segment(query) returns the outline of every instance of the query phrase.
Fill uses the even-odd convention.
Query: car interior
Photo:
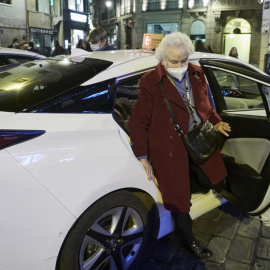
[[[240,208],[248,212],[255,210],[260,206],[268,189],[270,176],[270,142],[264,131],[268,130],[270,135],[270,129],[266,115],[266,110],[261,92],[268,93],[269,87],[250,80],[245,78],[225,71],[213,70],[218,85],[210,85],[211,89],[219,89],[221,95],[223,99],[224,107],[220,115],[223,121],[230,123],[233,130],[229,138],[225,138],[225,142],[221,150],[228,173],[228,175],[224,181],[221,195]],[[119,125],[129,134],[128,129],[128,121],[131,115],[131,109],[135,105],[139,89],[139,78],[133,78],[117,84],[116,96],[114,112],[114,116]],[[260,116],[257,115],[260,110]],[[248,114],[243,114],[243,111]]]

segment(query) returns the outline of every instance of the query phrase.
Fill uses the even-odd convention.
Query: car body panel
[[[38,59],[45,59],[46,57],[42,55],[35,52],[28,51],[24,50],[8,48],[4,48],[0,47],[0,55],[8,55],[13,56],[11,55],[25,56],[34,57]]]
[[[33,139],[0,150],[1,173],[0,186],[0,209],[2,224],[5,228],[0,233],[1,242],[0,247],[0,269],[29,270],[40,269],[55,270],[56,259],[65,238],[74,224],[87,209],[108,194],[121,190],[131,190],[142,191],[148,194],[156,203],[160,219],[159,238],[171,232],[174,226],[170,212],[164,208],[159,190],[156,181],[148,181],[143,167],[133,154],[127,132],[117,123],[114,113],[74,113],[0,112],[0,124],[2,130],[45,130],[44,134]],[[221,117],[232,125],[233,129],[231,135],[226,141],[222,153],[234,155],[253,167],[258,171],[262,170],[264,163],[267,163],[270,149],[270,129],[267,117],[268,113],[266,109],[258,108],[239,110],[232,110],[224,109],[225,98],[219,93],[215,94],[219,89],[218,84],[212,84],[212,78],[206,74],[212,90]],[[90,85],[110,78],[120,85],[127,80],[132,80],[154,68],[157,63],[155,56],[152,52],[134,50],[86,53],[76,49],[71,56],[75,62],[82,62],[85,57],[111,61],[112,65],[89,80],[85,81],[82,85]],[[207,194],[197,193],[192,195],[191,217],[194,219],[226,202],[225,198],[210,190]],[[231,73],[237,74],[237,68],[242,68],[246,65],[248,70],[260,73],[263,79],[264,73],[251,65],[247,65],[239,60],[225,56],[211,54],[195,53],[189,57],[192,63],[198,64],[202,58],[207,69],[207,59],[220,60],[221,65],[227,61],[237,66]],[[270,200],[270,189],[263,196],[261,204],[251,213],[256,214],[267,207]],[[260,159],[254,159],[252,152],[257,146],[260,153]],[[246,148],[246,133],[251,140]],[[242,146],[240,150],[234,147],[235,143]],[[245,125],[244,130],[238,123]],[[264,100],[266,108],[268,102]],[[222,69],[226,70],[226,64]],[[245,148],[248,152],[241,149]]]
[[[44,260],[56,256],[66,235],[69,231],[70,225],[74,223],[75,217],[43,186],[20,164],[3,149],[0,153],[1,170],[0,171],[1,176],[0,183],[1,187],[0,192],[0,202],[1,224],[0,236],[1,240],[0,250],[1,254],[0,259],[0,269],[9,269],[18,265],[23,265],[31,262]],[[9,221],[7,223],[2,221]]]

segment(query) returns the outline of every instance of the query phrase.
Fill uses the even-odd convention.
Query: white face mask
[[[100,49],[99,44],[90,44],[90,46],[93,52],[94,51],[99,50]]]
[[[169,74],[170,75],[175,78],[176,78],[181,81],[183,78],[187,70],[188,66],[189,65],[186,65],[180,68],[167,68],[167,71]]]

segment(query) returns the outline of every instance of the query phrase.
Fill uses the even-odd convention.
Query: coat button
[[[169,157],[171,157],[172,159],[173,155],[172,153],[171,153],[169,153]]]
[[[169,120],[170,123],[173,123],[173,121],[171,117]]]
[[[174,137],[172,136],[168,137],[171,139],[169,140],[174,140]]]

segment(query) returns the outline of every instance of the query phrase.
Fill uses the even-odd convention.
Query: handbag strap
[[[170,103],[169,100],[164,97],[164,100],[165,102],[171,117],[174,124],[174,129],[178,132],[179,136],[180,136],[184,135],[183,131],[182,131],[177,123],[177,122],[175,117]],[[161,81],[160,84],[161,91],[163,92],[164,88],[163,81]]]

